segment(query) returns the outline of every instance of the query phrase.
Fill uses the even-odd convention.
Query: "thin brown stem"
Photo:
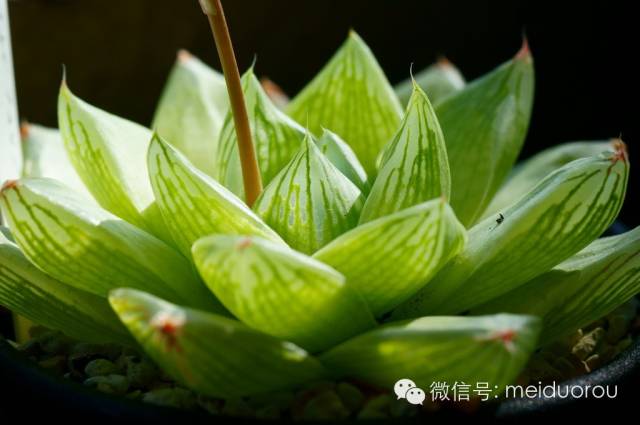
[[[209,21],[224,74],[230,101],[231,110],[233,115],[237,139],[244,186],[246,203],[251,207],[262,191],[262,182],[252,138],[251,131],[238,68],[228,28],[220,0],[199,0],[203,10]]]

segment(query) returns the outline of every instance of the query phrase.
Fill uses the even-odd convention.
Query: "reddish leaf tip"
[[[177,53],[177,60],[178,62],[183,64],[188,62],[193,59],[193,55],[188,51],[185,49],[179,49]]]
[[[612,140],[612,144],[614,151],[614,153],[611,159],[613,165],[619,161],[628,162],[628,151],[626,145],[621,138],[617,138]]]
[[[20,125],[20,135],[21,139],[23,142],[28,138],[30,130],[30,124],[27,120],[23,120]]]
[[[528,40],[526,36],[523,36],[522,44],[521,47],[514,57],[515,60],[523,60],[523,61],[532,59],[531,58],[531,51],[529,45]]]
[[[238,250],[243,250],[251,246],[253,243],[252,239],[247,237],[248,238],[244,238],[237,243],[237,246]]]
[[[4,195],[5,191],[11,190],[12,189],[16,189],[18,186],[19,181],[17,180],[10,179],[5,181],[0,189],[0,195]]]

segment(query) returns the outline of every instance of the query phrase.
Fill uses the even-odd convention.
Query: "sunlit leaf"
[[[525,46],[514,58],[482,77],[474,81],[458,92],[448,97],[436,106],[436,112],[445,137],[452,179],[451,204],[461,221],[467,226],[474,224],[485,209],[513,166],[523,144],[529,123],[533,98],[534,71],[531,57]]]
[[[155,114],[152,127],[164,138],[180,151],[199,169],[211,176],[215,176],[215,159],[217,154],[218,138],[226,114],[229,109],[226,85],[223,75],[212,69],[186,51],[181,50],[166,85]]]
[[[445,58],[440,58],[438,61],[413,76],[413,78],[409,78],[394,87],[395,91],[404,106],[408,103],[413,91],[413,79],[427,94],[433,104],[437,104],[448,96],[464,88],[466,82],[458,69],[450,61]]]
[[[85,102],[72,94],[65,82],[62,83],[58,103],[58,117],[61,134],[71,161],[87,188],[102,207],[119,217],[164,239],[169,239],[165,232],[160,213],[154,202],[153,192],[149,183],[146,161],[146,154],[151,135],[149,130],[139,125],[103,111]]]
[[[335,167],[364,193],[368,193],[370,189],[366,172],[359,161],[357,157],[349,145],[336,134],[328,130],[324,129],[321,137],[315,142],[323,153]]]
[[[319,360],[338,376],[361,379],[391,389],[398,380],[410,378],[419,388],[429,392],[431,383],[442,382],[452,385],[457,382],[475,387],[478,383],[488,383],[487,394],[497,393],[507,384],[511,384],[525,365],[536,344],[540,326],[539,319],[531,316],[501,315],[492,316],[468,317],[425,317],[403,322],[390,323],[346,342],[320,356]]]
[[[533,156],[515,167],[509,178],[497,193],[484,213],[483,218],[496,214],[516,201],[528,192],[547,175],[565,164],[577,159],[596,155],[600,153],[612,150],[612,143],[604,142],[574,142],[558,145],[547,149]]]
[[[315,258],[335,268],[347,277],[347,284],[358,290],[376,316],[380,316],[415,294],[443,265],[463,248],[466,236],[465,229],[458,221],[449,205],[442,200],[433,200],[364,224],[336,239],[313,256]]]
[[[139,288],[175,301],[203,308],[214,308],[219,305],[196,275],[188,260],[158,239],[85,200],[55,180],[45,179],[26,179],[5,185],[1,193],[0,203],[17,243],[28,259],[38,267],[54,278],[82,290],[105,297],[111,289],[123,286]]]
[[[414,317],[436,314],[452,314],[459,313],[515,289],[535,277],[547,271],[583,248],[604,232],[615,219],[623,202],[628,178],[629,166],[624,145],[620,143],[615,153],[576,160],[564,166],[548,176],[521,199],[494,217],[490,217],[474,226],[469,232],[469,242],[464,251],[455,258],[429,283],[414,297],[393,313],[395,318]]]
[[[289,114],[298,121],[307,125],[314,134],[321,135],[323,127],[338,133],[353,149],[370,177],[375,176],[377,156],[384,145],[390,140],[397,129],[402,112],[400,104],[384,73],[369,48],[355,32],[351,31],[346,41],[322,70],[291,102],[288,107]]]
[[[84,184],[71,164],[58,130],[24,122],[21,127],[23,154],[24,158],[23,177],[43,177],[55,179],[60,181],[77,192],[91,197]]]
[[[169,231],[177,247],[189,258],[191,257],[191,247],[195,241],[207,235],[217,233],[223,234],[254,235],[281,242],[281,238],[272,230],[250,209],[238,198],[215,180],[197,169],[183,156],[156,134],[149,145],[148,164],[152,186],[155,192],[157,202]]]
[[[385,149],[378,175],[367,199],[360,218],[360,224],[435,198],[442,197],[449,198],[451,181],[444,138],[437,118],[427,96],[418,86],[414,84],[414,91],[399,129],[391,143]]]
[[[254,74],[253,69],[249,69],[242,78],[243,90],[247,107],[253,140],[263,184],[266,186],[275,176],[291,159],[300,148],[305,135],[305,129],[290,118],[276,107],[266,94]],[[244,198],[244,191],[242,173],[238,151],[237,140],[233,118],[230,111],[226,117],[220,136],[216,166],[217,179],[239,197]]]
[[[320,379],[326,374],[319,362],[293,343],[282,341],[254,330],[239,322],[216,315],[178,306],[139,291],[128,289],[119,289],[112,292],[109,299],[115,311],[149,356],[171,376],[189,388],[205,395],[224,398],[236,397],[290,388],[311,381]]]
[[[205,282],[227,308],[247,325],[276,337],[293,342],[311,352],[316,352],[328,348],[376,325],[373,316],[360,296],[345,284],[344,276],[322,263],[288,248],[259,238],[218,235],[202,239],[193,246],[194,260]]]
[[[362,203],[361,191],[336,168],[330,162],[307,135],[301,149],[280,173],[272,181],[257,200],[253,208],[291,247],[308,254],[312,253],[346,231],[356,226]]]
[[[574,256],[519,288],[477,308],[477,312],[510,312],[535,315],[542,318],[544,324],[540,343],[547,343],[587,325],[606,315],[640,292],[640,226],[632,231],[616,236],[599,239],[591,244]]]
[[[16,245],[5,235],[8,229],[0,228],[0,305],[37,323],[62,332],[69,336],[83,341],[96,342],[112,341],[131,345],[132,342],[126,330],[115,316],[106,299],[64,284],[50,277],[31,264]]]

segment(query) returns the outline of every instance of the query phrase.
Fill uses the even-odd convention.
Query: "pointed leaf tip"
[[[515,60],[530,60],[532,56],[527,37],[524,35],[522,40],[522,44],[521,47],[514,57]]]
[[[193,59],[193,55],[188,51],[185,49],[179,49],[177,53],[177,61],[180,63],[184,63],[188,62]]]
[[[18,180],[12,179],[5,181],[0,189],[0,195],[4,194],[4,192],[8,190],[17,188],[18,184]]]
[[[20,137],[23,142],[28,138],[30,129],[30,124],[27,120],[23,120],[20,125]]]
[[[612,145],[615,153],[611,156],[612,165],[615,165],[618,161],[622,161],[628,163],[629,156],[628,155],[627,145],[623,141],[620,137],[612,140]]]

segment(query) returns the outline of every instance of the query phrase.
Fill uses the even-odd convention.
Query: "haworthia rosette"
[[[0,304],[8,309],[25,317],[34,322],[52,329],[58,330],[73,338],[84,341],[95,342],[116,342],[132,345],[132,340],[113,312],[106,299],[67,285],[47,275],[30,263],[17,246],[4,233],[7,229],[0,228]]]
[[[308,134],[301,149],[263,191],[252,209],[292,247],[307,254],[311,254],[344,232],[356,226],[363,201],[361,191],[321,153]]]
[[[441,197],[449,199],[451,180],[444,137],[431,103],[424,92],[416,84],[404,117],[394,138],[385,149],[378,174],[361,213],[360,224],[404,209],[429,200]]]
[[[191,258],[191,247],[195,241],[210,234],[222,234],[255,235],[276,241],[282,242],[281,238],[238,198],[215,180],[196,168],[185,157],[156,134],[150,143],[148,155],[148,165],[151,183],[161,212],[168,229],[176,245],[186,257]]]
[[[468,227],[476,222],[511,169],[517,158],[525,138],[529,122],[533,100],[534,71],[531,57],[525,45],[512,61],[507,62],[486,75],[474,81],[458,92],[448,97],[436,106],[436,112],[446,141],[452,181],[451,204],[462,222]]]
[[[58,103],[58,116],[60,131],[71,161],[87,188],[102,207],[119,217],[164,239],[169,239],[165,232],[159,210],[155,204],[146,166],[146,154],[152,132],[137,124],[106,112],[95,107],[74,96],[63,81],[60,91]]]
[[[427,388],[433,383],[439,382],[467,384],[474,386],[478,383],[488,383],[487,393],[496,394],[506,385],[512,383],[524,366],[535,348],[540,328],[539,318],[524,316],[500,314],[493,316],[467,317],[424,317],[409,321],[391,323],[347,341],[320,356],[320,361],[337,376],[361,379],[384,388],[392,388],[398,380],[409,377],[418,387]]]
[[[223,75],[210,68],[188,52],[181,50],[165,87],[154,117],[152,128],[181,152],[200,170],[211,176],[215,176],[215,162],[217,151],[219,134],[229,107],[226,86]]]
[[[364,224],[336,239],[313,256],[315,258],[335,268],[347,277],[347,284],[353,286],[364,298],[375,315],[381,316],[416,293],[443,265],[463,248],[466,238],[466,232],[447,203],[439,198]]]
[[[277,108],[267,96],[251,68],[242,77],[243,88],[257,160],[261,174],[263,185],[267,186],[273,178],[291,159],[300,148],[305,135],[305,129]],[[217,179],[239,197],[244,198],[243,181],[234,123],[232,115],[230,111],[226,117],[221,131],[216,166]]]
[[[510,291],[552,268],[586,246],[605,231],[617,215],[623,202],[628,178],[629,166],[624,145],[620,142],[614,154],[580,159],[566,165],[548,176],[521,199],[495,216],[487,218],[473,227],[469,232],[469,242],[464,251],[455,258],[430,282],[415,296],[394,312],[395,318],[414,317],[436,314],[453,314],[462,312]]]
[[[289,104],[287,111],[296,120],[307,125],[314,134],[320,134],[323,128],[330,129],[340,135],[353,149],[370,177],[375,176],[377,157],[383,146],[390,140],[397,129],[402,112],[400,104],[384,73],[369,48],[355,32],[351,31],[346,41],[322,70]]]
[[[222,398],[238,397],[291,388],[312,381],[317,381],[325,376],[325,370],[318,361],[293,343],[282,341],[254,330],[239,322],[213,314],[181,307],[142,292],[129,289],[119,289],[112,292],[109,299],[114,310],[149,356],[171,376],[189,388],[202,394]]]
[[[376,322],[366,305],[357,293],[346,284],[344,276],[320,262],[281,245],[258,238],[218,235],[201,239],[193,246],[193,257],[202,277],[209,287],[232,313],[249,326],[276,337],[293,342],[311,352],[321,351],[375,326]]]
[[[366,172],[359,161],[357,157],[351,148],[341,137],[327,129],[324,129],[321,137],[315,142],[321,151],[338,170],[353,183],[364,193],[368,193],[370,189]]]
[[[543,318],[543,328],[540,343],[549,343],[593,322],[609,313],[640,292],[640,226],[632,231],[616,236],[599,239],[591,244],[574,256],[519,288],[475,309],[479,313],[500,311],[534,315]]]
[[[84,199],[57,181],[48,179],[25,179],[5,185],[0,193],[0,204],[15,238],[27,258],[50,276],[74,287],[105,297],[111,289],[123,286],[135,287],[185,304],[202,308],[221,308],[213,296],[198,278],[188,260],[161,241]]]
[[[34,124],[28,123],[23,123],[21,127],[22,143],[24,160],[23,173],[23,177],[42,177],[55,179],[60,181],[74,190],[85,195],[90,199],[91,195],[73,167],[64,146],[60,133],[57,129],[49,128]]]
[[[574,142],[558,145],[547,149],[533,156],[515,167],[508,179],[495,196],[483,214],[483,218],[496,214],[502,209],[513,203],[523,196],[546,176],[560,167],[574,160],[585,157],[594,156],[603,152],[612,151],[612,144],[608,142],[597,142]]]
[[[395,86],[395,91],[404,106],[408,103],[413,91],[413,81],[415,81],[427,94],[432,103],[436,104],[444,99],[448,96],[464,88],[466,82],[459,70],[450,61],[445,58],[440,58],[437,62]]]

